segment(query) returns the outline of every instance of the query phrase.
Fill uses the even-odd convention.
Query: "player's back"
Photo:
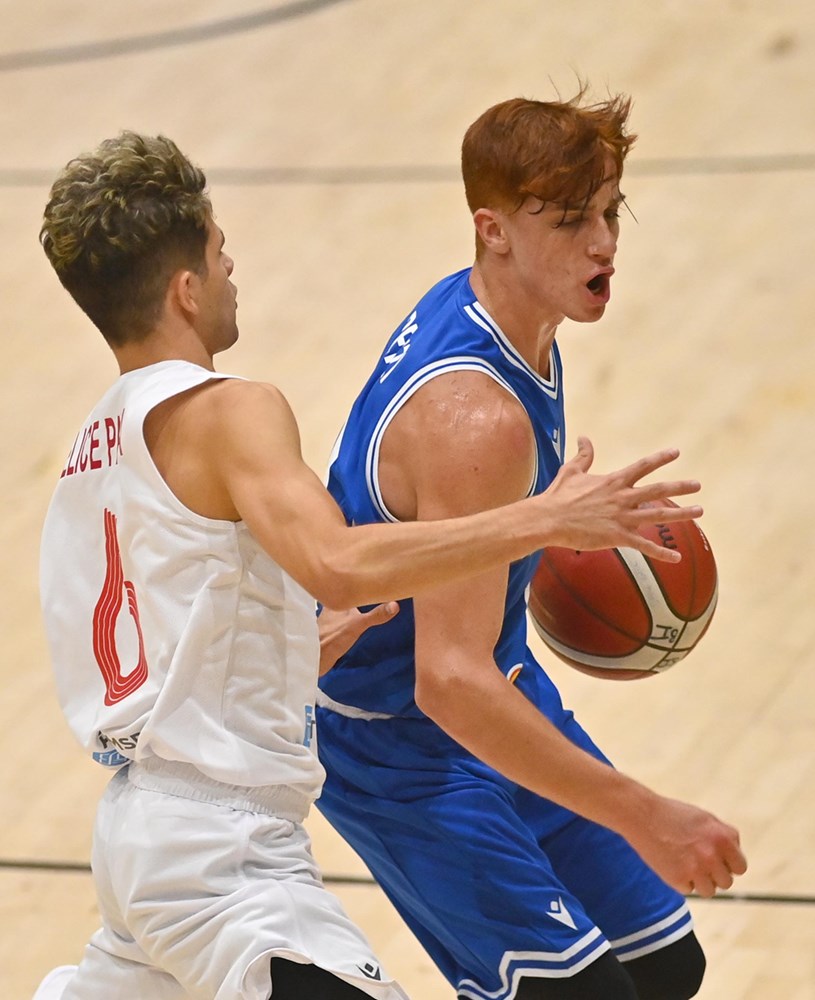
[[[221,376],[183,361],[170,361],[124,374],[94,408],[77,437],[53,497],[44,528],[41,555],[42,604],[60,702],[77,739],[100,763],[112,765],[154,757],[191,764],[214,780],[243,785],[290,786],[297,801],[314,798],[323,774],[308,744],[318,653],[313,599],[263,551],[243,523],[204,518],[181,503],[162,478],[144,441],[143,426],[147,414],[164,400]]]
[[[469,268],[443,279],[427,293],[393,335],[354,405],[332,454],[327,486],[341,507],[349,524],[397,521],[387,506],[378,477],[379,453],[384,435],[395,416],[416,391],[433,379],[455,371],[477,371],[487,376],[522,403],[531,421],[537,444],[537,470],[529,492],[544,490],[559,469],[564,430],[560,359],[556,347],[552,351],[548,379],[533,371],[477,301],[469,282]],[[402,601],[400,615],[363,635],[353,648],[320,682],[323,700],[369,713],[413,717],[422,716],[413,699],[415,681],[412,601]],[[504,626],[496,650],[496,662],[510,676],[525,658],[525,592],[535,564],[535,556],[512,564],[507,594]]]

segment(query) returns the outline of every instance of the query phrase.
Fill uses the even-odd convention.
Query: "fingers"
[[[732,832],[733,839],[725,851],[725,855],[724,860],[729,870],[736,875],[743,875],[747,870],[748,864],[745,856],[740,846],[738,834],[734,829]]]
[[[701,505],[663,507],[654,505],[647,507],[640,506],[634,509],[634,514],[637,515],[640,523],[647,523],[658,524],[691,520],[695,520],[703,515],[704,511]]]
[[[626,484],[633,485],[646,476],[675,460],[679,455],[679,450],[674,447],[657,452],[638,460],[621,470],[618,474]]]
[[[689,883],[689,892],[694,893],[705,898],[712,898],[716,893],[717,887],[712,879],[708,876],[699,875],[695,880]]]
[[[594,450],[590,439],[584,436],[578,436],[578,449],[576,455],[572,458],[568,464],[575,466],[582,472],[587,472],[590,468],[594,459]]]
[[[632,548],[642,553],[650,559],[668,563],[679,563],[682,559],[681,553],[676,549],[669,548],[659,542],[654,541],[634,531],[629,541],[624,542],[624,546]],[[676,521],[694,519],[702,515],[702,507],[680,508],[680,510],[689,512],[683,517],[655,517],[643,518],[642,522],[659,524],[671,520]]]
[[[394,617],[399,611],[398,602],[388,602],[377,606],[367,612],[361,614],[356,608],[340,612],[324,607],[319,617],[320,649],[320,661],[319,672],[321,677],[328,672],[335,664],[351,647],[368,628],[380,625]]]
[[[650,540],[640,535],[635,535],[627,546],[641,552],[650,559],[657,561],[669,563],[679,563],[682,558],[681,553],[674,549],[670,549],[660,544]]]
[[[695,893],[706,898],[711,898],[720,890],[727,890],[731,888],[734,882],[734,875],[722,860],[717,859],[712,863],[710,872],[699,870],[686,885],[677,887],[686,894]]]
[[[640,525],[653,524],[661,524],[694,520],[702,516],[704,511],[701,505],[693,505],[682,507],[677,505],[665,506],[652,501],[645,506],[641,504],[633,511]],[[677,563],[681,560],[681,553],[637,534],[631,545],[648,557],[662,562]],[[663,488],[671,489],[679,487],[673,495],[680,495],[680,490],[685,493],[695,492],[701,487],[694,480],[685,483],[663,484]],[[662,499],[667,494],[663,492]]]
[[[723,862],[717,862],[710,873],[699,873],[689,884],[688,891],[710,899],[720,890],[727,890],[731,888],[734,882],[734,875]]]
[[[353,610],[347,620],[347,643],[348,647],[370,628],[383,624],[395,616],[399,611],[399,606],[396,601],[378,605],[369,611],[363,613]]]
[[[644,537],[641,529],[648,525],[684,522],[701,517],[704,509],[698,504],[682,506],[672,500],[697,493],[702,488],[697,479],[682,479],[639,485],[639,480],[675,460],[680,452],[675,448],[663,449],[633,463],[622,470],[605,475],[591,474],[589,470],[594,460],[594,450],[589,438],[580,436],[577,454],[565,464],[546,491],[548,497],[566,513],[562,515],[563,530],[557,540],[550,543],[572,548],[595,549],[618,546],[634,548],[655,561],[677,563],[682,559],[679,551]]]
[[[722,825],[718,838],[719,844],[709,855],[705,862],[700,861],[699,870],[693,875],[689,885],[689,891],[708,898],[714,896],[718,890],[726,890],[732,887],[736,875],[744,874],[747,869],[747,861],[740,847],[738,832],[732,827]]]
[[[359,625],[360,627],[360,634],[370,627],[384,623],[394,617],[399,611],[399,604],[393,601],[378,605],[369,611],[360,615]]]
[[[657,501],[665,505],[666,499],[670,505],[670,498],[690,495],[700,491],[701,485],[698,480],[688,479],[637,485],[640,480],[673,461],[679,456],[679,449],[669,448],[649,455],[614,473],[609,474],[608,479],[624,486],[630,487],[636,496],[636,504],[643,505]],[[578,440],[578,452],[568,464],[586,473],[594,461],[594,450],[590,440],[582,435]],[[679,520],[698,515],[669,514],[665,513],[663,519]]]
[[[668,498],[693,494],[700,491],[701,485],[698,480],[679,480],[671,482],[663,482],[643,485],[635,488],[638,500],[641,504],[656,502],[664,502]]]

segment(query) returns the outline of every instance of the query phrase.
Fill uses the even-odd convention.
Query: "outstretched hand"
[[[321,677],[329,671],[367,629],[390,620],[399,612],[398,602],[389,602],[377,606],[367,612],[363,613],[356,609],[337,611],[324,607],[318,619],[320,646],[320,658],[319,673]]]
[[[641,459],[622,469],[605,475],[594,474],[589,471],[594,461],[594,450],[589,438],[579,437],[577,454],[563,466],[543,496],[553,517],[555,539],[550,545],[583,550],[593,550],[623,546],[639,550],[651,558],[667,562],[679,562],[681,554],[646,538],[638,530],[640,526],[695,519],[703,514],[702,506],[669,506],[657,503],[672,497],[685,496],[699,491],[700,483],[694,480],[664,481],[640,485],[640,480],[675,460],[679,454],[678,448],[666,449]]]

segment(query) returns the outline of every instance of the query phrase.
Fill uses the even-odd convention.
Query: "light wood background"
[[[594,438],[598,469],[609,470],[666,444],[681,446],[680,471],[704,481],[705,526],[719,563],[722,599],[711,629],[696,652],[672,673],[633,686],[594,680],[552,663],[567,701],[619,766],[665,792],[703,804],[739,825],[752,867],[736,888],[748,898],[691,902],[710,965],[702,1000],[815,999],[815,662],[813,468],[815,457],[815,338],[812,325],[815,149],[815,7],[803,0],[546,0],[339,0],[261,6],[260,0],[193,0],[24,5],[0,1],[0,190],[3,364],[0,368],[1,480],[6,512],[0,524],[0,997],[26,1000],[51,966],[76,960],[97,919],[90,876],[47,865],[87,862],[93,813],[106,776],[75,749],[55,703],[38,609],[36,552],[44,509],[77,425],[116,373],[103,341],[61,290],[36,242],[49,182],[67,159],[123,127],[167,134],[208,171],[216,213],[236,262],[242,336],[222,368],[278,383],[299,415],[307,458],[322,473],[336,430],[386,336],[433,280],[469,263],[473,239],[456,168],[460,136],[482,109],[507,97],[571,95],[580,74],[597,92],[631,92],[638,140],[623,186],[638,222],[625,217],[611,306],[599,326],[562,328],[571,452],[578,431]],[[374,885],[338,886],[337,891],[415,1000],[451,999],[453,995]],[[330,875],[365,875],[362,864],[316,814],[310,821],[317,857]]]

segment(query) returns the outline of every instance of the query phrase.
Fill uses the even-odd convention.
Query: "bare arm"
[[[500,628],[506,575],[493,572],[425,594],[415,599],[417,642],[417,704],[436,723],[480,759],[519,784],[621,834],[660,875],[681,893],[695,890],[706,897],[732,885],[734,875],[747,870],[737,831],[704,810],[660,795],[585,753],[562,735],[497,669],[492,654]]]
[[[414,601],[416,621],[417,704],[449,734],[485,762],[518,783],[620,833],[670,883],[684,893],[694,887],[705,896],[732,883],[732,873],[745,870],[736,832],[703,810],[662,797],[582,751],[563,736],[496,668],[493,653],[502,625],[507,569],[502,567],[419,594]],[[402,456],[386,473],[389,502],[422,519],[447,518],[509,503],[525,494],[532,465],[532,436],[524,413],[499,400],[495,408],[481,399],[467,421],[458,411],[454,427],[444,425],[444,410],[431,398],[423,402],[418,393],[413,412],[396,418],[383,445],[383,458]],[[415,447],[432,436],[433,447]],[[443,390],[440,378],[434,392]]]
[[[546,545],[565,545],[590,549],[626,543],[659,558],[675,559],[675,554],[641,537],[636,528],[645,521],[672,521],[700,515],[701,508],[638,507],[642,501],[696,492],[698,484],[689,480],[638,487],[637,481],[676,458],[676,450],[662,452],[617,473],[601,477],[587,473],[593,458],[590,444],[584,441],[577,457],[565,466],[550,490],[542,496],[441,523],[378,524],[348,528],[337,505],[302,459],[297,425],[285,399],[272,386],[229,380],[207,384],[169,408],[164,423],[160,412],[145,429],[155,461],[180,499],[204,516],[244,521],[258,541],[279,564],[321,602],[336,609],[404,598],[446,580],[459,579],[476,571],[498,567]]]

